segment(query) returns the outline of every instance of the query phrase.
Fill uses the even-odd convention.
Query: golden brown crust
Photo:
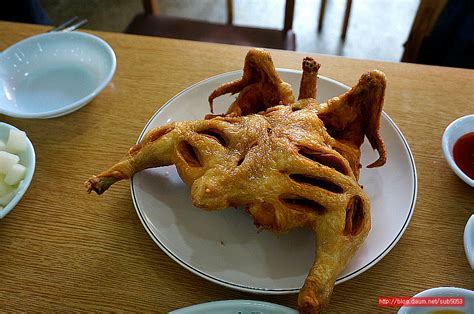
[[[365,237],[370,225],[368,200],[356,180],[349,163],[330,144],[335,141],[326,131],[322,122],[319,118],[316,104],[308,104],[305,108],[295,111],[289,106],[278,106],[261,115],[253,115],[229,119],[220,117],[209,120],[178,122],[151,130],[126,158],[105,172],[87,181],[88,189],[104,190],[103,183],[109,182],[111,177],[117,180],[128,177],[142,169],[174,163],[180,176],[191,188],[192,201],[195,206],[208,210],[217,210],[233,206],[246,206],[257,226],[278,232],[285,232],[297,227],[309,227],[313,229],[317,239],[325,239],[322,243],[318,242],[315,267],[310,273],[300,296],[305,298],[316,293],[314,301],[324,305],[337,276]],[[363,233],[343,235],[346,225],[346,209],[356,195],[361,201],[359,210],[363,212]],[[163,129],[171,130],[153,141],[148,140],[155,134],[162,133]]]
[[[316,99],[317,95],[317,77],[320,66],[320,64],[316,62],[313,58],[309,57],[305,57],[303,60],[302,65],[303,72],[300,85],[298,100],[311,98]]]
[[[290,85],[282,81],[275,68],[270,54],[267,50],[256,48],[251,48],[247,54],[244,64],[243,75],[241,79],[226,83],[220,86],[210,94],[209,99],[211,113],[213,113],[213,100],[218,97],[227,93],[234,94],[239,93],[238,97],[230,106],[226,115],[236,116],[247,115],[257,113],[277,104],[290,104],[294,102],[294,97]]]
[[[182,180],[190,186],[193,205],[208,210],[217,210],[229,207],[244,206],[252,216],[257,227],[278,232],[285,232],[294,228],[307,227],[312,229],[316,238],[315,259],[299,295],[299,310],[303,313],[317,313],[327,305],[337,277],[363,243],[370,229],[370,202],[357,181],[359,175],[360,147],[365,135],[381,157],[371,166],[384,164],[386,157],[385,147],[379,133],[381,111],[385,87],[385,76],[380,71],[373,71],[364,75],[350,91],[323,104],[316,103],[316,76],[318,65],[307,59],[300,92],[303,98],[296,102],[284,102],[295,98],[277,75],[268,53],[264,50],[252,49],[247,56],[242,79],[225,84],[214,91],[209,98],[211,105],[214,98],[225,93],[240,93],[226,115],[211,115],[205,120],[175,122],[149,131],[138,144],[133,146],[123,160],[104,172],[86,181],[87,190],[102,193],[116,181],[129,178],[135,173],[147,168],[174,164]]]
[[[368,166],[369,168],[381,166],[385,164],[387,156],[385,146],[380,134],[380,122],[386,86],[386,78],[384,73],[378,70],[374,70],[362,75],[357,84],[350,90],[341,96],[335,97],[320,105],[319,116],[327,128],[329,133],[340,143],[336,146],[347,145],[352,152],[345,156],[350,162],[358,178],[359,169],[360,151],[358,159],[352,159],[351,155],[355,155],[353,151],[359,149],[366,135],[372,147],[379,152],[379,158]]]

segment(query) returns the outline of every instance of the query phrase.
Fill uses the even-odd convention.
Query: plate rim
[[[170,258],[189,271],[205,279],[217,284],[240,291],[261,294],[290,294],[299,292],[300,288],[283,289],[281,288],[270,288],[254,287],[233,283],[213,276],[196,268],[178,257],[161,242],[152,231],[141,211],[136,198],[134,186],[134,175],[130,180],[130,190],[134,207],[141,222],[147,232],[153,240]],[[382,110],[382,115],[396,132],[404,146],[408,155],[413,176],[413,189],[411,202],[409,210],[402,227],[388,246],[376,257],[368,263],[354,271],[336,280],[335,285],[342,283],[355,277],[366,271],[376,264],[391,251],[401,238],[409,224],[415,208],[418,186],[417,172],[413,155],[407,141],[398,127],[386,113]],[[143,128],[137,140],[138,144],[146,133],[145,131],[159,114],[173,102],[178,97],[192,89],[209,81],[218,79],[222,77],[238,73],[242,73],[242,69],[219,74],[194,83],[173,96],[162,107],[157,110],[147,122]],[[318,75],[318,79],[326,80],[348,90],[350,87],[329,77]],[[301,75],[302,71],[282,68],[277,68],[278,72],[297,74]]]

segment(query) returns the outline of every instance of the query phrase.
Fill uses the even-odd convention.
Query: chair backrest
[[[283,31],[287,31],[293,28],[293,24],[294,8],[295,0],[285,0],[285,11],[284,18]],[[157,0],[143,0],[143,5],[145,14],[155,15],[159,15],[159,6]],[[229,25],[233,23],[233,0],[226,0],[227,21],[225,22]]]
[[[424,39],[429,35],[448,1],[449,0],[421,0],[410,32],[404,48],[404,52],[401,61],[404,62],[416,62],[419,51]]]

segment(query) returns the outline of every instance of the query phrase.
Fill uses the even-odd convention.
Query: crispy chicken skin
[[[210,117],[205,120],[175,122],[150,130],[139,143],[133,146],[122,160],[107,170],[91,178],[85,183],[87,190],[101,194],[117,181],[128,178],[143,169],[174,164],[184,182],[191,187],[191,196],[194,205],[206,210],[216,210],[243,205],[252,216],[257,227],[278,232],[285,232],[298,227],[312,228],[316,238],[315,259],[297,299],[301,313],[317,313],[328,304],[336,279],[366,238],[370,229],[370,202],[358,183],[360,148],[365,135],[379,154],[380,158],[369,166],[381,166],[386,160],[385,147],[379,133],[380,122],[385,86],[385,75],[377,70],[363,75],[357,84],[349,91],[322,104],[315,102],[318,65],[312,58],[305,58],[299,100],[295,102],[276,72],[267,51],[252,48],[247,56],[242,79],[222,85],[211,94],[209,101],[225,93],[240,93],[226,115]],[[267,98],[267,87],[272,96]]]
[[[320,66],[320,64],[316,62],[313,58],[309,57],[304,57],[302,64],[302,68],[303,72],[301,80],[300,85],[298,100],[311,98],[316,99],[317,91],[317,76]]]
[[[324,123],[331,135],[340,143],[346,144],[351,147],[351,152],[345,155],[342,148],[335,147],[350,161],[353,168],[359,168],[360,153],[359,149],[364,140],[364,136],[367,137],[373,149],[377,150],[379,154],[379,158],[368,166],[369,168],[378,167],[384,165],[386,161],[386,148],[380,134],[380,119],[382,111],[386,85],[386,79],[384,73],[378,70],[374,70],[365,74],[360,78],[358,83],[349,91],[341,96],[332,98],[320,106],[318,116]],[[358,155],[351,158],[349,154]],[[360,173],[357,169],[356,176]]]
[[[210,106],[211,113],[213,113],[213,100],[221,95],[230,93],[233,94],[239,93],[238,97],[230,106],[225,116],[236,116],[247,115],[265,110],[270,107],[280,104],[290,104],[294,102],[294,98],[291,86],[282,81],[275,69],[270,53],[263,49],[255,48],[249,50],[245,59],[242,78],[222,85],[212,92],[208,98]],[[206,117],[212,118],[213,114]]]
[[[369,168],[381,166],[386,162],[386,149],[379,132],[381,116],[386,86],[386,78],[384,73],[376,69],[361,76],[358,83],[349,91],[341,96],[335,97],[320,105],[318,109],[318,116],[324,123],[330,134],[339,141],[333,147],[348,160],[358,180],[360,170],[360,148],[366,135],[372,147],[378,151],[379,159],[368,165]],[[209,97],[211,109],[213,100],[217,97],[227,93],[233,94],[240,92],[224,116],[239,116],[259,113],[273,106],[293,103],[294,97],[290,86],[282,81],[275,68],[271,57],[266,50],[253,48],[249,51],[245,59],[243,75],[241,79],[223,84],[213,91]],[[320,66],[312,57],[304,57],[302,64],[303,73],[301,80],[298,99],[316,99],[317,89],[317,76]],[[205,117],[209,119],[218,116],[213,114]]]

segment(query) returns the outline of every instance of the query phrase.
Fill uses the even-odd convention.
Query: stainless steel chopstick
[[[88,23],[88,21],[87,19],[83,19],[78,22],[72,25],[61,30],[59,31],[66,32],[72,31]]]
[[[74,16],[74,17],[70,19],[56,27],[47,31],[50,32],[60,31],[67,32],[72,31],[88,23],[87,19],[78,20],[80,19],[76,16]]]
[[[48,30],[48,32],[58,31],[62,30],[67,27],[69,26],[78,20],[80,19],[76,16],[74,16],[74,17],[61,24],[56,27],[52,29]]]

